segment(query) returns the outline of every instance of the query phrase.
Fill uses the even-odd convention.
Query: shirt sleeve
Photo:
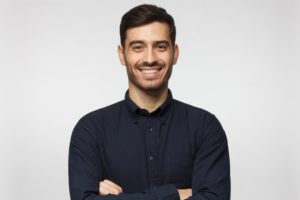
[[[104,176],[104,170],[101,158],[101,152],[97,143],[97,139],[95,134],[94,126],[92,126],[90,121],[83,118],[78,122],[73,131],[70,144],[69,153],[69,187],[71,200],[142,200],[179,200],[179,195],[174,184],[169,184],[151,188],[145,191],[139,192],[141,193],[113,195],[99,195],[99,182],[103,180]]]
[[[230,171],[229,154],[227,140],[225,133],[219,121],[213,116],[209,121],[208,125],[202,130],[204,134],[198,134],[202,137],[197,139],[199,142],[193,169],[192,185],[192,189],[193,195],[187,200],[230,200]]]

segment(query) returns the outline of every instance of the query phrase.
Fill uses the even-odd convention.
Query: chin
[[[160,84],[153,84],[143,85],[139,85],[139,88],[145,91],[152,92],[157,92],[162,90],[166,88],[167,87],[166,84],[158,83]]]
[[[144,88],[144,91],[153,92],[161,91],[162,89],[162,87],[146,87],[148,88]]]

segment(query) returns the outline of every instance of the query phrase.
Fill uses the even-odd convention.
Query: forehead
[[[171,42],[169,26],[165,23],[159,22],[152,22],[152,23],[128,29],[126,33],[126,36],[125,45],[129,44],[131,41],[138,40],[146,42],[144,43],[151,42],[152,42],[164,40]]]

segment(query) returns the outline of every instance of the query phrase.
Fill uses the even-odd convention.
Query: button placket
[[[152,116],[151,118],[150,116],[145,124],[146,128],[145,126],[144,132],[146,141],[146,148],[148,171],[148,182],[151,187],[157,185],[158,174],[157,169],[158,171],[157,165],[158,167],[157,158],[157,141],[158,133],[155,131],[159,130],[157,128],[158,123],[157,118],[156,118]]]

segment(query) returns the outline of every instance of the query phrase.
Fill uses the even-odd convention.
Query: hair
[[[120,25],[120,34],[121,44],[124,48],[125,46],[126,33],[128,29],[148,24],[156,21],[160,22],[165,23],[169,26],[170,34],[171,41],[173,46],[175,45],[176,31],[176,29],[173,17],[167,13],[165,9],[162,8],[155,5],[146,4],[142,4],[133,8],[123,15]]]

